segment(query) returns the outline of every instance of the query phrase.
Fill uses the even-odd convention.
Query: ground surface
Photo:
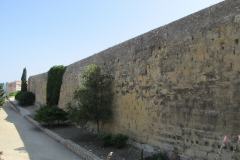
[[[141,154],[141,150],[131,145],[127,144],[124,148],[120,149],[117,148],[113,146],[109,147],[103,147],[103,145],[101,141],[97,138],[97,135],[85,130],[76,127],[75,125],[71,124],[63,124],[59,125],[56,125],[49,129],[66,139],[69,139],[83,147],[89,151],[90,151],[99,157],[105,160],[107,159],[107,155],[111,152],[113,152],[111,159],[112,160],[133,160],[140,159]],[[150,154],[146,152],[143,152],[145,156]]]
[[[21,115],[17,113],[6,105],[4,105],[0,110],[0,151],[3,151],[3,155],[0,157],[6,160],[70,160],[68,159],[75,160],[82,160],[79,156],[72,152],[62,145],[37,128],[28,121]]]
[[[117,148],[113,146],[109,147],[103,147],[103,146],[102,142],[98,139],[96,134],[94,134],[91,132],[81,129],[76,126],[72,124],[66,123],[62,123],[64,124],[56,125],[52,126],[54,127],[48,128],[57,134],[66,139],[69,139],[92,153],[105,160],[106,160],[109,153],[112,152],[111,160],[133,160],[140,159],[141,155],[141,150],[131,145],[127,144],[124,148],[120,149],[117,149]],[[32,119],[36,113],[36,110],[40,108],[39,107],[34,105],[30,106],[28,106],[17,108],[20,110],[28,110],[23,112],[28,112],[29,115]],[[145,152],[143,153],[144,157],[152,154]],[[16,100],[14,103],[17,104]],[[43,126],[46,127],[48,126]]]

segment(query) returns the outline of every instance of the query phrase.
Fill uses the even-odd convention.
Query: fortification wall
[[[239,119],[240,121],[240,99],[239,95],[240,91],[240,46],[239,42],[240,34],[240,1],[234,0],[228,0],[151,31],[110,48],[92,56],[72,64],[68,66],[64,75],[61,90],[59,105],[63,109],[68,102],[73,102],[71,96],[77,87],[79,80],[78,76],[84,70],[85,66],[95,63],[101,66],[105,72],[115,77],[113,84],[114,98],[113,103],[114,119],[111,125],[105,126],[105,129],[116,133],[121,132],[125,133],[133,140],[142,143],[146,143],[156,148],[168,150],[197,159],[214,159],[217,151],[221,145],[222,139],[224,135],[228,136],[227,144],[223,150],[225,156],[229,156],[235,142],[237,142],[237,136],[240,132]],[[31,80],[36,82],[29,87],[36,95],[40,94],[44,94],[42,88],[36,88],[38,83],[45,85],[45,80],[40,80],[34,75]],[[41,98],[45,97],[40,95],[37,101],[42,102]],[[240,158],[239,152],[236,156]]]
[[[35,95],[36,101],[35,99],[35,104],[39,105],[44,104],[46,104],[46,91],[47,77],[47,73],[41,73],[43,74],[33,75],[35,76],[30,76],[28,80],[28,90],[34,93]]]

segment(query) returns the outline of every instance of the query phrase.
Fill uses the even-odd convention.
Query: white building
[[[6,94],[8,94],[8,93],[17,91],[21,90],[21,80],[16,80],[13,82],[6,82]]]

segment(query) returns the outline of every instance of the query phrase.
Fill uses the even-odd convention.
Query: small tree
[[[4,97],[5,92],[3,88],[4,83],[0,83],[0,106],[2,106],[4,104],[5,100],[5,95]]]
[[[81,74],[81,83],[74,93],[74,99],[78,102],[78,106],[77,107],[73,106],[70,104],[68,104],[67,109],[68,109],[69,117],[68,117],[71,121],[75,122],[79,125],[84,126],[89,122],[91,122],[97,125],[98,138],[99,137],[100,139],[100,131],[99,126],[101,122],[103,124],[110,120],[112,116],[111,103],[113,94],[110,89],[111,81],[111,80],[110,76],[102,73],[100,67],[94,64],[86,67],[85,71]]]
[[[21,91],[27,91],[27,83],[26,79],[27,73],[26,68],[24,68],[23,71],[21,79]]]

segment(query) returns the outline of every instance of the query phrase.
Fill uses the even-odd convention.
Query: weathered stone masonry
[[[156,148],[174,151],[182,155],[186,155],[194,159],[214,159],[224,135],[228,135],[228,140],[223,150],[224,156],[228,156],[237,140],[237,136],[240,132],[239,122],[240,118],[240,20],[240,0],[228,0],[156,29],[117,45],[85,59],[79,61],[68,66],[64,74],[59,103],[60,107],[64,108],[67,102],[72,102],[72,94],[76,88],[79,80],[78,76],[84,70],[85,66],[94,63],[100,65],[105,72],[114,76],[113,90],[115,94],[113,103],[114,119],[111,125],[105,126],[105,129],[114,132],[121,132],[125,133],[132,139],[141,143],[146,143]],[[36,98],[39,103],[45,103],[46,72],[45,74],[29,77],[29,90],[36,94]],[[239,151],[234,158],[240,159]]]

